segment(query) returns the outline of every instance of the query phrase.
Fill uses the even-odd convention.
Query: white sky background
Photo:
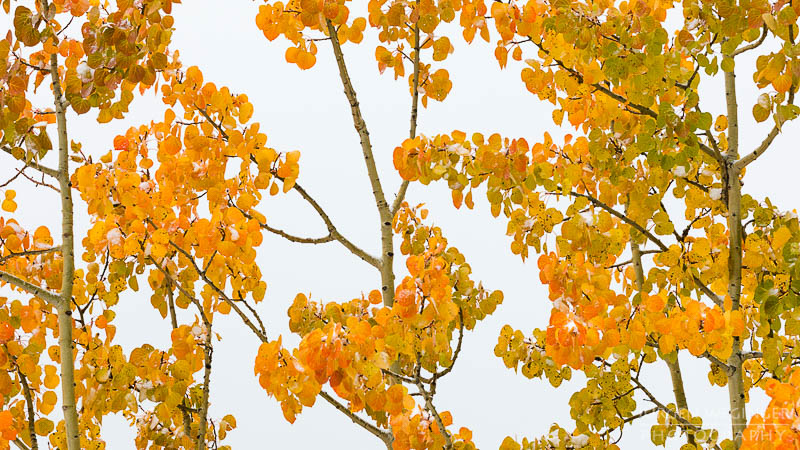
[[[268,42],[254,24],[259,2],[192,0],[175,8],[176,30],[171,48],[179,50],[184,66],[199,65],[206,80],[248,95],[270,146],[282,151],[301,150],[299,182],[321,203],[341,232],[370,253],[379,253],[378,218],[351,118],[328,42],[320,42],[316,67],[304,72],[284,61],[285,41]],[[450,242],[465,254],[477,281],[505,292],[505,303],[464,338],[464,348],[454,371],[438,385],[437,408],[452,411],[455,427],[469,427],[479,448],[496,448],[505,436],[534,437],[546,434],[552,421],[572,430],[568,399],[584,383],[579,375],[556,390],[545,380],[530,380],[505,368],[493,352],[501,326],[507,323],[526,332],[547,325],[551,304],[539,279],[535,254],[526,264],[510,253],[504,218],[492,219],[484,197],[477,196],[475,211],[454,209],[445,183],[425,187],[414,183],[407,194],[410,204],[425,202],[430,210],[429,220],[439,225]],[[252,368],[259,341],[233,316],[219,316],[214,323],[224,340],[215,344],[211,389],[211,416],[218,419],[231,412],[239,425],[224,442],[240,449],[265,448],[383,448],[383,444],[320,399],[313,408],[306,408],[292,426],[283,419],[279,404],[259,387]],[[470,47],[450,32],[455,51],[444,64],[451,74],[453,89],[444,103],[432,102],[419,112],[419,134],[434,135],[456,129],[539,141],[546,130],[556,138],[575,130],[559,130],[551,121],[552,107],[527,92],[518,75],[522,65],[509,59],[510,67],[501,72],[493,56],[494,46],[477,39]],[[265,301],[258,306],[271,339],[282,333],[287,346],[298,342],[289,332],[286,311],[297,292],[310,293],[314,300],[346,301],[379,286],[378,273],[336,243],[313,246],[296,245],[266,233],[257,259],[268,285]],[[344,52],[368,127],[388,200],[393,198],[400,180],[391,163],[392,150],[408,136],[410,100],[405,79],[395,81],[389,71],[379,76],[374,56],[375,34],[368,28],[362,45],[345,44]],[[751,166],[743,190],[759,199],[767,195],[783,210],[796,209],[798,153],[791,141],[798,139],[797,125],[788,125],[768,153]],[[170,325],[151,307],[147,288],[137,293],[125,292],[116,308],[117,342],[128,351],[146,341],[162,348],[168,345]],[[113,137],[131,126],[163,118],[164,105],[151,92],[136,99],[126,119],[99,126],[92,115],[69,119],[70,138],[82,143],[84,152],[98,157],[111,149]],[[712,425],[717,417],[722,438],[729,436],[727,388],[710,387],[707,380],[708,365],[684,353],[681,360],[690,409]],[[270,224],[300,236],[323,236],[326,230],[317,216],[299,196],[292,192],[267,199],[260,205]],[[15,216],[27,229],[43,224],[59,230],[58,198],[51,191],[32,189],[27,182],[15,182],[20,208]],[[750,85],[754,59],[738,58],[742,153],[756,146],[772,124],[754,125],[749,110],[758,95]],[[103,426],[109,449],[132,449],[135,431],[120,417],[109,416]],[[660,362],[645,367],[643,379],[662,402],[674,402],[666,366]],[[656,416],[649,416],[626,430],[622,448],[651,447],[648,432]],[[702,106],[715,115],[723,112],[722,86],[715,81],[701,85]],[[76,202],[78,237],[88,228],[85,204]],[[0,157],[0,181],[10,177],[18,165]],[[748,413],[763,411],[763,398],[749,404]],[[49,103],[49,91],[44,84],[39,94]],[[677,448],[685,441],[672,438],[669,448]],[[396,268],[404,270],[404,258],[398,256]],[[650,405],[639,400],[640,409]]]

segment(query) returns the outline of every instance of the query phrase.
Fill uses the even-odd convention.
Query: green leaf
[[[781,303],[777,296],[771,294],[761,305],[761,311],[762,315],[769,318],[773,318],[778,316],[782,311]]]
[[[733,58],[729,57],[724,57],[721,63],[721,69],[726,72],[733,72],[735,67],[735,62]]]

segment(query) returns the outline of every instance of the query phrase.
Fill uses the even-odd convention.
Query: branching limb
[[[634,262],[633,259],[630,259],[625,261],[608,266],[604,267],[607,269],[612,269],[619,268],[625,266]],[[654,254],[658,254],[663,252],[663,250],[658,249],[660,250],[640,250],[640,255]]]
[[[736,164],[740,169],[745,167],[754,161],[763,154],[764,154],[779,133],[780,127],[776,124],[770,131],[760,145],[752,152],[741,158]]]
[[[262,342],[268,342],[265,330],[259,329],[233,300],[221,289],[212,281],[208,277],[205,270],[201,269],[192,256],[184,249],[170,241],[171,246],[174,248],[186,258],[206,284],[210,287],[239,315],[241,319]],[[191,295],[189,298],[193,298]]]
[[[360,426],[382,440],[385,444],[389,445],[392,440],[391,434],[381,430],[376,426],[362,418],[338,401],[325,391],[321,391],[319,395],[336,409],[347,416],[356,424]]]
[[[208,113],[205,108],[196,107],[199,113],[218,131],[223,139],[227,140],[229,136],[222,126],[218,123],[213,120]]]
[[[749,351],[751,352],[746,352],[741,355],[743,361],[750,359],[759,359],[763,358],[763,353],[759,351]]]
[[[763,154],[765,153],[771,144],[780,132],[782,124],[776,123],[762,142],[754,151],[744,156],[734,164],[735,168],[739,171],[754,161]],[[795,92],[795,86],[793,83],[789,91],[790,92],[787,101],[787,105],[790,105],[794,103]]]
[[[378,173],[366,124],[363,118],[357,97],[347,70],[336,30],[330,20],[326,19],[327,30],[330,37],[339,73],[345,94],[350,104],[354,127],[359,135],[362,151],[380,220],[381,240],[381,249],[380,266],[383,298],[385,306],[390,306],[394,303],[395,285],[394,287],[392,214],[385,197]]]
[[[452,361],[450,365],[441,371],[436,373],[432,377],[431,382],[435,384],[437,380],[441,378],[451,372],[461,352],[464,334],[463,311],[462,309],[459,309],[459,335],[456,348],[454,352]]]
[[[592,204],[605,210],[640,232],[652,242],[658,246],[661,251],[667,251],[668,247],[663,242],[644,227],[608,205],[588,194],[583,194],[573,191],[568,194],[577,197],[583,197],[589,200]],[[716,304],[722,308],[723,300],[702,282],[697,276],[692,276],[696,286]]]
[[[731,56],[734,57],[739,55],[747,51],[752,50],[760,46],[764,42],[766,38],[768,33],[768,29],[766,24],[762,26],[762,32],[758,40],[754,42],[739,48],[734,51]]]
[[[173,283],[171,278],[167,278],[167,285],[166,287],[167,291],[168,307],[172,328],[173,330],[178,328],[177,318],[174,301],[174,297],[172,287]],[[191,425],[192,421],[191,416],[191,412],[186,403],[186,398],[184,398],[178,407],[181,410],[183,422],[184,432],[187,436],[191,436]]]
[[[454,448],[453,445],[452,438],[448,430],[446,429],[442,419],[435,407],[432,400],[432,395],[428,394],[429,395],[425,395],[425,407],[434,417],[436,421],[441,434],[444,437],[445,441],[444,449],[448,450],[452,450]]]
[[[629,112],[640,115],[657,118],[659,114],[654,110],[633,102],[621,95],[614,92],[605,85],[598,83],[594,83],[589,85],[597,91],[615,100],[626,107]],[[534,43],[541,51],[551,57],[556,64],[568,72],[581,84],[585,83],[583,76],[579,71],[573,68],[569,67],[561,61],[550,56],[550,52],[544,48],[542,44],[531,39],[530,41]],[[720,165],[723,161],[717,157],[713,150],[703,143],[698,142],[699,149],[716,160]]]
[[[702,431],[702,428],[692,423],[680,415],[679,413],[660,402],[638,379],[638,377],[632,377],[631,379],[637,386],[647,397],[649,401],[655,405],[659,410],[664,412],[681,424],[684,428],[696,431]],[[719,446],[715,444],[714,448],[717,450],[721,450]]]
[[[657,406],[650,409],[645,410],[632,416],[628,417],[623,420],[624,423],[629,423],[635,420],[653,413],[659,411],[659,406],[658,408]]]
[[[12,441],[16,447],[20,450],[33,450],[29,447],[22,441],[18,438],[17,438]]]
[[[381,268],[381,260],[369,254],[353,243],[339,232],[337,228],[333,223],[329,216],[316,200],[299,184],[295,183],[293,189],[297,191],[301,196],[318,214],[325,224],[330,236],[335,240],[339,242],[353,254],[369,264],[379,269]]]
[[[317,238],[305,238],[292,235],[280,229],[272,227],[265,223],[261,223],[259,227],[269,232],[277,235],[293,243],[310,244],[320,244],[334,241],[335,239],[331,233],[323,237]]]
[[[737,170],[737,172],[744,168],[765,153],[780,132],[782,124],[776,123],[758,147],[750,153],[735,162],[734,166]],[[794,104],[795,88],[793,84],[790,88],[790,92],[787,101],[787,105]]]
[[[60,251],[62,247],[58,246],[45,249],[24,251],[22,252],[10,252],[10,254],[0,258],[0,265],[4,264],[7,260],[18,257],[34,256],[38,255],[47,254]]]
[[[295,182],[293,189],[299,193],[304,200],[310,204],[324,222],[328,231],[328,235],[320,238],[308,238],[296,236],[279,229],[272,227],[265,223],[259,223],[262,229],[287,239],[291,242],[309,244],[318,244],[330,242],[335,240],[339,242],[352,253],[369,264],[379,269],[381,268],[380,260],[374,256],[370,255],[341,234],[332,222],[329,216],[314,198],[299,184]],[[204,108],[198,108],[196,109],[209,123],[217,129],[223,139],[228,140],[228,135],[222,126],[213,120]],[[236,207],[249,218],[253,218],[248,214],[239,208],[233,202],[229,202],[230,206]],[[249,160],[256,162],[255,157],[251,155]]]
[[[203,450],[206,448],[206,435],[208,418],[210,383],[210,379],[212,364],[213,349],[212,344],[212,323],[206,319],[205,323],[206,329],[206,334],[203,347],[204,357],[204,372],[202,392],[199,415],[199,428],[196,443],[196,448]],[[203,311],[200,312],[205,317]]]
[[[362,151],[376,203],[377,208],[382,215],[388,212],[388,208],[380,181],[375,162],[371,143],[367,126],[363,118],[359,103],[354,89],[345,63],[343,53],[339,41],[337,32],[330,20],[326,20],[327,28],[331,41],[341,80],[345,94],[350,104],[353,123],[361,142]]]
[[[9,284],[44,300],[48,303],[54,306],[59,306],[61,302],[61,298],[59,295],[31,283],[6,272],[0,271],[0,282],[8,283]]]
[[[38,171],[44,174],[54,178],[58,178],[58,171],[41,164],[33,161],[29,162],[23,162],[27,168],[29,167]],[[0,150],[14,157],[12,149],[6,146],[1,146]]]
[[[70,177],[70,143],[68,138],[66,104],[59,76],[58,53],[51,53],[49,62],[58,138],[58,168],[56,176],[60,191],[61,206],[62,264],[60,298],[57,304],[61,375],[62,405],[65,427],[64,425],[67,450],[78,450],[80,446],[80,433],[75,389],[74,362],[73,323],[71,306],[75,271],[74,236],[72,188]],[[46,17],[52,7],[47,0],[42,0],[42,8]]]
[[[718,366],[727,374],[733,373],[734,369],[726,363],[721,360],[708,352],[705,352],[699,356],[705,358],[712,363]]]

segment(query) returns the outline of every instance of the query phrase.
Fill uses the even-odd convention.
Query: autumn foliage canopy
[[[288,422],[319,402],[329,404],[391,449],[471,449],[480,424],[463,423],[436,398],[437,388],[457,366],[465,336],[504,303],[503,286],[485,288],[465,257],[429,218],[424,198],[405,198],[410,183],[447,185],[455,208],[477,208],[507,223],[508,250],[523,259],[534,258],[549,298],[504,300],[551,302],[550,318],[525,330],[502,327],[493,355],[522,377],[547,379],[556,388],[578,371],[586,382],[568,400],[572,421],[552,426],[546,435],[504,439],[502,450],[617,448],[621,434],[643,416],[658,415],[650,435],[653,444],[701,448],[795,449],[800,445],[800,314],[800,226],[797,215],[743,190],[746,172],[762,170],[756,161],[800,112],[793,102],[800,78],[799,1],[777,0],[596,1],[590,0],[300,0],[255,2],[252,24],[264,33],[264,45],[285,47],[285,62],[315,71],[319,52],[331,52],[337,65],[331,91],[344,91],[361,148],[365,170],[380,220],[373,225],[382,252],[373,256],[340,231],[302,178],[300,151],[269,147],[270,124],[254,121],[258,111],[238,86],[219,86],[197,67],[184,67],[170,39],[175,28],[192,26],[172,19],[178,0],[1,0],[11,27],[0,42],[0,202],[0,448],[106,448],[100,429],[104,416],[121,413],[136,430],[136,448],[225,448],[225,438],[237,425],[233,414],[212,416],[215,321],[234,320],[253,338],[243,344],[258,354],[242,372],[252,371],[268,402],[278,402]],[[553,129],[570,129],[566,137],[489,135],[472,130],[443,130],[429,137],[416,133],[420,111],[432,102],[444,102],[462,74],[445,69],[448,56],[479,39],[495,47],[485,58],[520,75],[521,96],[551,105]],[[352,286],[352,300],[315,299],[302,292],[287,300],[289,327],[300,343],[292,347],[266,328],[259,311],[271,276],[257,265],[265,233],[297,243],[341,245],[375,272],[374,284]],[[373,149],[360,101],[348,71],[347,48],[358,45],[374,46],[376,73],[395,78],[411,104],[408,137],[390,153]],[[116,317],[116,305],[131,300],[132,292],[143,292],[171,330],[169,347],[158,348],[144,340],[130,351],[115,342],[116,329],[133,323]],[[729,393],[729,429],[705,426],[699,404],[686,396],[679,356],[703,360],[709,388],[724,387]],[[125,120],[131,104],[143,96],[156,96],[164,105],[147,124],[132,124],[111,142],[93,142],[70,133],[70,119],[88,113],[100,124]],[[298,195],[317,215],[329,233],[308,238],[270,225],[269,196]],[[18,209],[35,208],[37,200],[17,195],[16,183],[33,183],[39,193],[60,199],[60,231],[17,220]],[[757,121],[770,125],[756,148],[741,148],[739,136]],[[374,159],[391,160],[402,181],[397,191],[378,170]],[[669,367],[670,380],[653,379],[645,368],[661,360]],[[755,392],[771,399],[765,411],[746,411]],[[670,382],[675,398],[657,398],[650,386]],[[756,102],[737,97],[737,84],[759,90]],[[77,216],[90,220],[88,231],[73,227]]]

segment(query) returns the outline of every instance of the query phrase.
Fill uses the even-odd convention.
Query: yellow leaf
[[[772,243],[772,248],[775,250],[782,248],[787,241],[792,237],[791,232],[786,226],[783,226],[775,232],[773,236]]]
[[[510,437],[506,437],[502,442],[499,449],[502,450],[520,450],[521,448],[520,444],[515,441]]]
[[[17,204],[13,200],[6,198],[2,203],[2,209],[5,211],[10,212],[14,212],[17,208]]]

